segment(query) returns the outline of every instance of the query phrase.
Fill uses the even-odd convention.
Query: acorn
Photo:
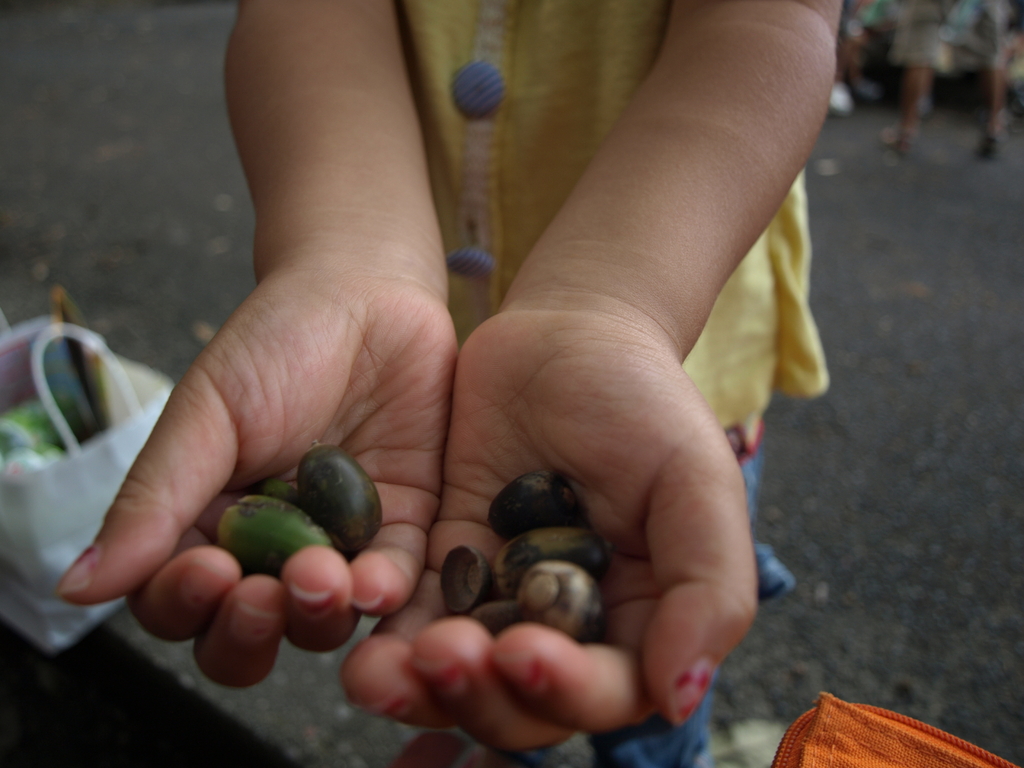
[[[299,496],[297,488],[286,481],[278,478],[268,478],[256,484],[252,489],[251,493],[255,495],[262,495],[283,500],[295,506],[300,506]]]
[[[486,599],[490,592],[492,584],[492,574],[491,569],[484,555],[476,548],[466,545],[459,545],[450,550],[443,563],[441,573],[442,592],[447,606],[453,613],[460,614],[469,612]]]
[[[581,643],[602,641],[607,628],[603,603],[597,583],[586,570],[571,562],[551,560],[536,563],[524,574],[518,589],[516,598],[523,620],[538,622],[559,630]]]
[[[491,502],[488,514],[488,521],[492,529],[505,539],[511,539],[531,529],[546,527],[581,526],[585,524],[576,496],[567,480],[557,473],[547,470],[539,470],[522,475],[505,486]]]
[[[238,560],[246,574],[261,573],[277,577],[285,561],[298,550],[311,545],[331,546],[331,540],[325,531],[300,509],[280,499],[258,495],[247,495],[226,510],[219,521],[217,533],[217,545],[227,550]]]
[[[609,542],[590,529],[571,527],[549,527],[530,530],[507,542],[497,554],[493,566],[494,577],[498,594],[508,599],[515,596],[524,573],[533,565],[543,560],[560,560],[572,562],[583,568],[596,580],[601,580],[610,565],[612,548]]]
[[[354,553],[366,545],[380,529],[382,522],[381,502],[375,484],[353,457],[337,446],[325,444],[314,444],[303,456],[298,467],[297,482],[300,508],[326,531],[336,549],[347,554]]]
[[[482,603],[476,607],[468,615],[483,624],[492,635],[497,635],[504,629],[523,620],[519,604],[516,600],[512,599],[505,600],[495,600]]]

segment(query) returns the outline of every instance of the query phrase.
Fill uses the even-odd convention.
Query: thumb
[[[76,604],[94,604],[121,597],[139,588],[169,559],[183,533],[191,528],[204,508],[229,481],[237,460],[237,432],[228,410],[213,384],[194,373],[175,387],[151,435],[130,470],[95,539],[66,572],[55,589],[59,597]]]
[[[697,709],[711,685],[715,672],[724,658],[743,637],[751,623],[756,602],[752,588],[750,600],[740,598],[737,594],[699,584],[687,584],[678,586],[664,595],[648,628],[644,646],[644,676],[650,696],[663,716],[675,726],[683,722]]]
[[[747,632],[755,616],[757,603],[755,560],[742,480],[733,454],[726,445],[717,461],[723,472],[698,472],[696,484],[688,484],[685,478],[695,476],[679,468],[665,472],[659,487],[653,493],[647,533],[655,572],[662,594],[643,639],[643,671],[649,695],[662,715],[675,725],[685,721],[703,700],[719,664]]]

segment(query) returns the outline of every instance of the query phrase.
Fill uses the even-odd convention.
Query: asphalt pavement
[[[1019,122],[996,160],[981,160],[972,152],[980,134],[971,79],[940,79],[934,105],[912,154],[902,157],[881,149],[877,136],[894,118],[893,97],[826,122],[807,169],[813,241],[812,301],[830,364],[833,385],[816,401],[776,400],[767,416],[767,461],[758,532],[794,570],[800,582],[795,594],[763,608],[749,636],[723,666],[715,714],[718,731],[753,719],[786,725],[811,706],[819,691],[901,712],[942,728],[1017,763],[1024,762],[1024,216],[1024,135]],[[13,323],[44,313],[52,284],[66,286],[115,351],[177,378],[251,288],[252,211],[225,117],[221,69],[234,6],[218,3],[179,5],[8,3],[0,7],[0,306]],[[187,643],[166,643],[146,635],[123,610],[70,650],[52,659],[0,628],[0,766],[158,766],[232,764],[384,768],[414,731],[351,708],[336,682],[341,654],[308,654],[285,646],[270,678],[249,690],[224,689],[201,677]],[[587,751],[577,742],[553,755],[549,764],[585,765]]]

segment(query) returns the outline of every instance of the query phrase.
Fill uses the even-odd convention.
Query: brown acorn
[[[518,602],[512,599],[491,601],[482,603],[472,610],[468,616],[482,623],[492,635],[497,635],[504,629],[523,620]]]
[[[557,473],[547,470],[539,470],[522,475],[506,485],[490,503],[488,521],[492,529],[505,539],[511,539],[531,529],[546,527],[583,526],[584,522],[575,494],[566,479]]]
[[[441,573],[441,584],[446,606],[454,613],[460,614],[469,612],[485,600],[490,592],[492,584],[492,576],[491,569],[484,555],[476,548],[466,545],[459,545],[450,550],[443,563]]]
[[[564,632],[581,643],[602,641],[607,627],[602,599],[597,583],[584,569],[573,563],[555,560],[547,560],[535,564],[524,574],[517,593],[517,600],[523,620],[539,622]]]
[[[382,523],[381,503],[375,484],[353,457],[337,446],[325,444],[316,444],[303,455],[298,467],[297,482],[300,507],[328,533],[335,548],[345,553],[353,553],[365,546],[378,531]]]
[[[496,587],[500,596],[511,599],[516,593],[522,576],[535,563],[545,560],[562,560],[575,563],[588,571],[595,580],[600,580],[610,565],[612,546],[602,537],[590,529],[571,527],[551,527],[530,530],[507,542],[497,554],[493,566]]]

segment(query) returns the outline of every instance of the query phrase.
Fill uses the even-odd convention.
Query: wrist
[[[710,277],[691,272],[684,284],[677,280],[681,271],[674,276],[659,273],[663,280],[652,280],[629,259],[621,261],[555,256],[527,261],[509,291],[501,309],[532,310],[576,313],[580,316],[598,316],[618,325],[626,332],[643,337],[651,342],[670,347],[681,362],[687,356],[700,335],[720,288],[717,284],[709,285]]]
[[[334,228],[307,228],[301,237],[291,238],[286,241],[260,232],[258,227],[254,249],[254,269],[257,282],[262,283],[272,277],[299,275],[311,286],[324,286],[333,293],[340,291],[351,297],[385,286],[407,285],[421,290],[443,303],[447,302],[448,281],[441,244],[428,237],[372,236],[361,234],[358,227],[342,232]]]
[[[541,335],[555,337],[564,334],[574,338],[601,339],[606,343],[622,346],[634,352],[641,348],[661,356],[668,356],[681,362],[688,353],[692,343],[685,347],[677,333],[645,308],[616,296],[573,287],[560,286],[522,293],[504,303],[497,314],[504,320],[516,316],[524,322],[543,330]]]
[[[327,334],[335,332],[363,336],[410,323],[433,323],[450,326],[454,341],[454,329],[445,298],[419,281],[403,275],[390,274],[384,275],[368,270],[357,271],[328,262],[296,259],[264,276],[245,303],[250,314],[260,325],[273,325],[296,328],[308,328],[310,321]]]

